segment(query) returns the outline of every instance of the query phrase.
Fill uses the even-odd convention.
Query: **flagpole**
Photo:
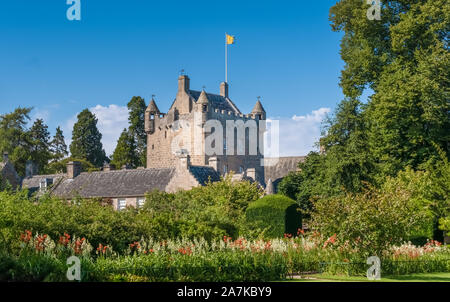
[[[227,33],[225,33],[225,83],[227,83]]]

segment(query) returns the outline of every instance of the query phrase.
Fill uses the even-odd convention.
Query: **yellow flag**
[[[226,42],[229,46],[229,44],[234,44],[235,38],[236,37],[226,34]]]

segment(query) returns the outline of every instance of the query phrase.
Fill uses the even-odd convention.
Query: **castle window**
[[[167,138],[167,131],[165,131],[165,138]]]
[[[150,114],[150,120],[154,120],[155,119],[155,115],[154,114]]]
[[[242,166],[240,166],[239,169],[239,173],[242,173],[244,170]]]
[[[223,173],[226,174],[227,172],[227,165],[224,165],[223,168]]]
[[[126,199],[120,199],[118,200],[117,209],[120,211],[125,209],[126,207]]]
[[[152,150],[154,150],[154,145],[152,145]]]
[[[256,116],[259,118],[257,119],[261,120],[262,119],[262,115],[260,114]]]
[[[207,112],[207,105],[203,105],[202,107],[202,111],[205,112]]]

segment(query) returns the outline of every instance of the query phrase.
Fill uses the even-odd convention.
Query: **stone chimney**
[[[188,76],[186,75],[181,75],[178,79],[178,90],[179,92],[182,91],[188,92],[190,88],[190,80]]]
[[[208,161],[210,167],[212,167],[215,171],[220,172],[219,169],[219,159],[216,157],[210,157]]]
[[[8,152],[4,151],[3,154],[3,162],[6,163],[9,159]]]
[[[103,171],[106,172],[113,171],[115,170],[115,166],[114,165],[109,163],[105,163],[103,167]]]
[[[67,176],[69,179],[73,179],[80,175],[82,170],[81,163],[81,162],[76,161],[72,161],[67,163]]]
[[[248,168],[246,171],[246,176],[255,181],[256,181],[256,169],[254,168]]]
[[[26,163],[25,170],[25,176],[26,178],[30,178],[37,173],[37,171],[36,166],[32,160],[28,160]]]
[[[228,83],[224,82],[223,81],[220,85],[220,95],[226,98],[228,98],[228,90],[229,88]]]
[[[190,164],[190,158],[186,150],[181,150],[177,152],[177,163],[176,167],[179,169],[183,170],[187,170],[189,168]]]

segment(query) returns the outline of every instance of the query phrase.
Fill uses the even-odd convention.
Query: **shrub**
[[[257,227],[261,228],[264,232],[264,236],[270,238],[281,237],[285,234],[290,234],[292,235],[297,234],[297,230],[301,227],[301,215],[297,203],[293,200],[285,196],[279,195],[268,195],[250,204],[246,211],[246,218],[249,223],[255,223]]]

